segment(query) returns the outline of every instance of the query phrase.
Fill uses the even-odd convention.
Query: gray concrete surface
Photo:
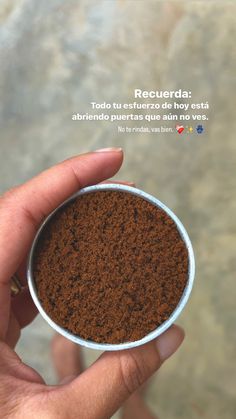
[[[184,223],[193,241],[197,263],[197,275],[195,288],[191,300],[179,322],[186,329],[186,340],[180,351],[169,361],[153,379],[147,399],[152,411],[164,419],[234,419],[236,415],[236,321],[235,298],[236,199],[235,84],[236,53],[235,48],[236,22],[236,6],[234,1],[195,1],[181,2],[129,0],[34,1],[28,0],[1,0],[0,5],[0,90],[1,94],[0,113],[1,130],[0,151],[0,187],[2,191],[29,178],[57,161],[86,150],[118,145],[124,148],[126,158],[118,178],[133,180],[138,186],[155,195],[173,209]],[[71,121],[71,113],[89,110],[89,101],[128,101],[135,87],[150,89],[191,89],[196,100],[209,100],[211,108],[204,135],[180,137],[176,135],[118,135],[114,125],[105,122],[81,123]],[[24,330],[17,350],[24,360],[37,369],[48,382],[55,382],[55,376],[50,364],[49,347],[52,331],[39,316],[32,325]],[[87,362],[96,357],[95,353],[87,353]]]

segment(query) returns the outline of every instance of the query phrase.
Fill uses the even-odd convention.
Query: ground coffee
[[[178,303],[186,285],[188,274],[188,255],[186,247],[173,221],[165,212],[142,198],[121,191],[97,191],[77,198],[58,211],[48,224],[41,236],[36,249],[33,271],[39,298],[44,309],[57,324],[82,338],[101,343],[122,343],[140,339],[168,319]]]

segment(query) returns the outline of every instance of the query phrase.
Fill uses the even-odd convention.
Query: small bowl
[[[98,185],[90,186],[80,190],[65,201],[46,218],[40,227],[34,239],[29,255],[27,273],[29,289],[33,300],[37,308],[43,317],[53,329],[65,337],[74,342],[85,347],[97,350],[108,351],[115,351],[133,348],[144,344],[156,338],[169,328],[173,324],[184,308],[189,298],[193,285],[195,273],[195,263],[194,254],[191,242],[187,233],[183,225],[174,213],[164,204],[156,198],[145,192],[136,188],[119,184],[100,184]],[[94,193],[98,191],[119,191],[128,193],[142,198],[155,206],[161,208],[173,220],[186,247],[188,252],[188,279],[182,296],[178,304],[168,319],[159,326],[153,331],[149,333],[141,339],[136,341],[126,342],[118,344],[98,343],[80,338],[57,324],[46,313],[39,300],[33,274],[33,266],[35,249],[42,232],[47,225],[48,221],[54,216],[57,211],[76,198],[84,194]]]

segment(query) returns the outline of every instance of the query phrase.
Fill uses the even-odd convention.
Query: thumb
[[[173,326],[155,340],[149,343],[134,349],[115,352],[106,352],[88,369],[79,377],[63,387],[64,400],[66,400],[66,412],[70,412],[70,417],[75,417],[79,413],[80,418],[88,418],[93,419],[110,418],[114,413],[133,392],[140,386],[160,367],[162,363],[176,351],[184,339],[184,332],[179,326]]]

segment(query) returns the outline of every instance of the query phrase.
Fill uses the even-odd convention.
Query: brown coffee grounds
[[[163,323],[177,306],[186,285],[188,273],[188,253],[174,222],[165,212],[143,199],[128,193],[115,191],[97,191],[77,198],[58,211],[45,228],[37,245],[34,264],[34,276],[41,304],[50,317],[59,325],[82,338],[102,343],[122,343],[140,339]]]

